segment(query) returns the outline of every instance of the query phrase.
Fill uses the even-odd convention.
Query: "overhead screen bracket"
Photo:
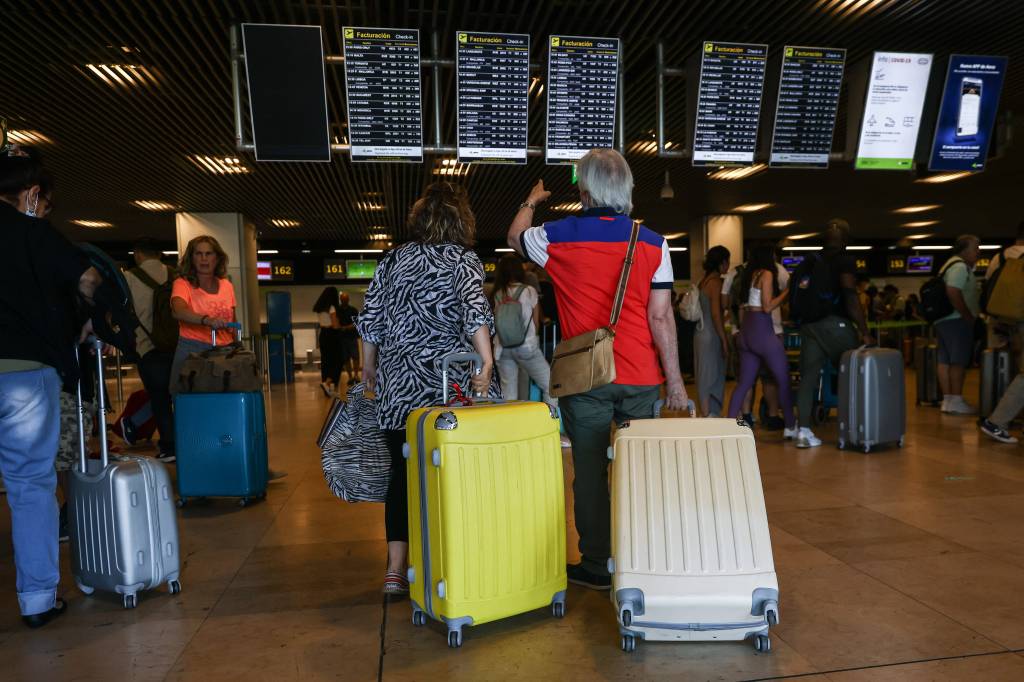
[[[438,31],[431,34],[431,58],[420,59],[421,67],[431,69],[431,90],[434,117],[433,126],[433,144],[423,146],[423,154],[438,155],[452,155],[458,152],[456,145],[444,144],[442,139],[441,108],[442,97],[440,77],[441,69],[455,69],[455,60],[440,58]],[[235,132],[235,147],[240,152],[255,152],[255,144],[245,139],[241,88],[243,67],[245,63],[245,55],[241,47],[239,25],[232,25],[230,31],[231,73]],[[622,70],[620,68],[617,83],[617,117],[616,126],[617,148],[620,153],[625,153],[625,123]],[[343,55],[325,55],[324,61],[327,66],[344,66],[345,59]],[[330,143],[331,154],[351,153],[351,144]],[[532,145],[527,147],[527,156],[544,156],[544,148]],[[530,62],[531,73],[544,71],[541,64]],[[661,90],[659,85],[659,107],[661,103]],[[659,108],[659,127],[662,121]],[[662,140],[659,136],[659,154]]]
[[[692,156],[689,149],[666,149],[665,116],[665,86],[666,78],[673,77],[686,77],[686,69],[666,66],[664,55],[664,45],[662,41],[658,41],[656,45],[656,112],[657,122],[656,129],[657,155],[661,158],[671,158],[688,159]]]

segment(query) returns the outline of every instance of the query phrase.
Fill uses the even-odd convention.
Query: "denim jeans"
[[[138,369],[143,384],[150,398],[151,407],[160,437],[159,448],[164,454],[172,455],[176,453],[172,406],[172,401],[170,393],[174,355],[156,350],[152,350],[139,360]]]
[[[55,496],[56,476],[54,465],[58,444],[60,416],[59,397],[61,382],[54,368],[45,368],[31,371],[0,373],[0,468],[7,491],[7,498],[11,513],[17,590],[20,609],[23,616],[43,613],[54,607],[59,579],[58,508]]]
[[[543,393],[543,401],[551,405],[556,405],[557,401],[549,395],[550,367],[539,346],[535,342],[512,348],[502,348],[497,364],[501,381],[502,395],[506,400],[516,400],[518,396],[518,373],[520,368],[524,369],[530,377],[540,388]],[[528,400],[528,395],[523,397]]]

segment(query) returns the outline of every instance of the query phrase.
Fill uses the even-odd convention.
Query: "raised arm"
[[[517,212],[507,234],[507,244],[521,256],[526,257],[522,245],[521,237],[523,232],[531,227],[536,207],[551,196],[551,192],[544,189],[543,180],[538,180],[523,205]]]

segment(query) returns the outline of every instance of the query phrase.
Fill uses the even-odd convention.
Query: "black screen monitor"
[[[257,161],[316,161],[327,162],[331,159],[321,30],[321,26],[242,24],[242,30],[255,154]]]
[[[931,274],[933,267],[934,256],[930,255],[912,255],[907,258],[907,267],[906,272],[916,274]]]
[[[791,273],[803,262],[805,256],[783,256],[782,261],[784,268]]]

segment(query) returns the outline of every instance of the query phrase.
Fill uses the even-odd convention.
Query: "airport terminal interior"
[[[166,295],[189,364],[198,360],[210,319],[177,293],[206,281],[197,245],[219,241],[243,352],[223,362],[252,362],[255,386],[231,389],[235,375],[209,370],[221,387],[197,388],[203,369],[164,368],[175,395],[176,459],[168,456],[136,342],[162,353],[157,337],[115,312],[93,327],[103,343],[102,413],[82,432],[88,475],[80,470],[74,386],[65,395],[59,445],[68,459],[53,505],[69,504],[72,526],[59,546],[61,616],[31,629],[19,604],[25,542],[51,546],[53,538],[25,538],[10,510],[29,498],[3,381],[26,370],[0,348],[0,680],[43,680],[1004,680],[1024,680],[1024,452],[1017,376],[1024,323],[1024,212],[1019,201],[1024,175],[1024,6],[1016,0],[533,1],[200,0],[139,2],[0,0],[0,118],[4,156],[45,167],[39,195],[0,192],[5,203],[49,222],[104,278],[94,309],[135,309],[156,325],[160,285],[143,306],[120,288],[146,249],[183,276]],[[698,419],[663,386],[659,424],[685,432],[707,467],[677,465],[663,438],[645,447],[669,474],[618,488],[627,446],[612,447],[612,528],[629,524],[634,550],[662,568],[631,573],[623,550],[611,557],[602,590],[560,574],[565,596],[497,614],[511,597],[481,599],[472,607],[498,615],[464,627],[442,606],[490,580],[476,573],[534,539],[541,515],[555,544],[529,550],[535,569],[581,562],[579,529],[595,512],[574,496],[577,395],[561,398],[560,434],[542,404],[548,394],[521,368],[506,384],[545,415],[564,511],[537,503],[515,441],[527,425],[510,421],[486,436],[508,460],[444,488],[417,479],[456,456],[409,441],[410,565],[421,551],[462,557],[506,541],[494,558],[441,564],[390,573],[383,486],[362,459],[369,431],[391,470],[381,431],[358,420],[367,349],[356,337],[375,302],[377,319],[398,319],[399,297],[382,295],[393,254],[417,239],[416,211],[434,192],[471,203],[482,288],[533,280],[539,362],[557,368],[559,343],[586,331],[565,302],[580,301],[603,274],[609,306],[629,239],[572,235],[626,212],[641,225],[637,248],[658,247],[649,300],[671,287],[675,369],[648,330],[644,350],[670,377],[681,374]],[[792,433],[758,380],[749,404],[724,419],[751,352],[737,328],[761,314],[773,345],[768,299],[789,291],[776,331],[787,390],[813,384],[813,409]],[[798,318],[822,263],[849,263],[828,306],[859,333],[841,362],[811,377],[800,374],[819,318]],[[705,265],[724,246],[734,267],[764,252],[794,284],[756,289],[748,272],[735,277],[757,300],[711,301],[703,286],[729,270]],[[616,150],[632,172],[632,210],[608,210],[588,164],[593,149]],[[131,503],[100,462],[106,444],[112,469],[150,472]],[[195,481],[231,470],[232,454],[257,487],[221,490]],[[706,333],[711,333],[722,402],[708,421]],[[23,254],[11,234],[28,220],[0,203],[0,250]],[[5,277],[0,331],[16,334],[11,293],[37,285]],[[467,431],[475,413],[517,404],[450,407]],[[748,588],[753,563],[771,575],[772,588]],[[426,297],[449,273],[434,272],[412,286]],[[227,427],[231,395],[252,423]],[[607,425],[615,443],[630,433],[632,415]],[[615,266],[578,267],[615,245]],[[466,499],[499,519],[475,524]],[[128,551],[141,536],[161,561]],[[374,490],[373,502],[339,499],[347,491]],[[709,446],[725,429],[742,447]],[[91,377],[96,359],[82,345],[80,366]],[[138,577],[142,590],[116,582],[121,573]],[[118,586],[90,585],[104,570]]]

